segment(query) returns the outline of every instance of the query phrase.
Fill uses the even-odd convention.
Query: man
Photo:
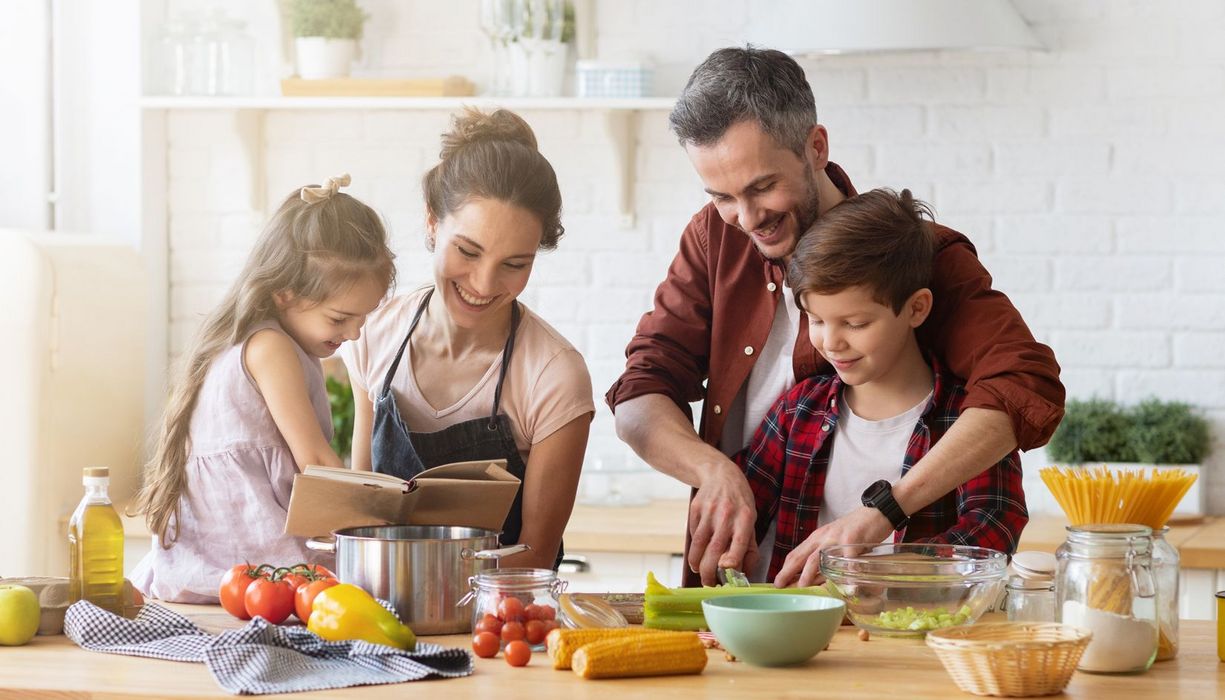
[[[754,499],[742,472],[728,457],[743,448],[773,402],[802,377],[831,371],[802,332],[800,313],[784,280],[785,267],[800,236],[827,210],[856,192],[845,172],[829,159],[829,136],[818,122],[812,91],[799,65],[781,52],[749,48],[718,49],[694,70],[669,120],[713,201],[692,217],[681,238],[679,251],[627,349],[627,368],[605,397],[615,414],[618,435],[653,467],[696,488],[689,510],[688,565],[711,585],[718,565],[752,570],[758,562]],[[864,495],[866,505],[818,528],[811,536],[815,551],[832,544],[881,541],[895,529],[889,515],[915,513],[1016,450],[1044,444],[1062,417],[1064,393],[1052,351],[1036,341],[1006,296],[991,289],[989,276],[966,237],[938,225],[932,289],[936,303],[917,336],[967,388],[960,416],[936,446],[888,490]],[[695,433],[688,403],[703,400],[700,430]]]

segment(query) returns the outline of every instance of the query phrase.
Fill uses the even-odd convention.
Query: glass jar
[[[503,647],[510,641],[524,639],[536,650],[543,650],[545,638],[549,631],[559,626],[558,615],[558,596],[565,590],[566,582],[558,578],[557,573],[550,569],[522,568],[484,570],[471,578],[473,606],[472,629],[474,634],[487,631],[499,636]]]
[[[1056,613],[1060,622],[1091,630],[1093,637],[1078,664],[1077,670],[1104,673],[1135,673],[1147,670],[1156,656],[1158,639],[1157,598],[1152,568],[1152,530],[1146,526],[1127,524],[1098,524],[1094,525],[1068,526],[1068,539],[1057,549],[1056,594]]]
[[[1011,576],[1006,585],[1005,609],[1008,621],[1025,622],[1055,622],[1055,588],[1052,578],[1038,579],[1028,579],[1018,575]]]
[[[1153,532],[1153,544],[1152,561],[1157,597],[1159,632],[1158,650],[1156,660],[1161,661],[1172,659],[1177,656],[1179,644],[1179,603],[1178,599],[1180,560],[1179,552],[1165,538],[1169,530],[1168,525]]]

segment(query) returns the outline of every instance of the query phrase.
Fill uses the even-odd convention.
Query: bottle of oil
[[[124,544],[122,523],[108,496],[109,470],[104,467],[84,468],[83,482],[86,492],[69,521],[70,567],[70,598],[73,602],[84,599],[116,614],[123,613],[123,585],[124,581],[123,552]]]

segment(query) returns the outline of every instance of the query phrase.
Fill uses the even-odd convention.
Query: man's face
[[[737,122],[728,129],[720,140],[708,146],[685,145],[686,151],[724,222],[745,232],[762,254],[768,258],[784,260],[789,258],[801,234],[815,222],[819,211],[817,185],[812,160],[801,157],[776,143],[754,120]]]

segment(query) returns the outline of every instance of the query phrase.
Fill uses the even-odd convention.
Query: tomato
[[[503,624],[501,631],[501,639],[506,642],[510,642],[524,639],[525,635],[525,629],[523,623],[515,621],[510,621]]]
[[[327,568],[319,564],[299,564],[292,567],[295,571],[304,570],[311,577],[316,579],[325,578],[337,578],[336,574]]]
[[[496,656],[500,647],[500,641],[498,637],[492,633],[485,631],[477,633],[473,638],[472,645],[473,649],[477,656],[484,658],[491,658]]]
[[[290,572],[283,575],[280,580],[285,581],[296,591],[311,580],[305,574]]]
[[[531,649],[527,643],[521,640],[508,642],[504,650],[504,656],[508,664],[515,667],[520,667],[525,666],[529,663],[532,654]]]
[[[262,617],[272,624],[278,624],[284,621],[294,610],[294,589],[285,581],[275,581],[260,578],[248,587],[244,596],[246,610],[249,615]]]
[[[539,605],[537,611],[538,615],[537,619],[544,620],[555,620],[556,616],[556,609],[549,605]]]
[[[252,583],[265,577],[265,565],[254,567],[248,564],[241,564],[233,567],[223,575],[219,589],[219,596],[221,604],[226,611],[240,619],[246,620],[251,618],[251,614],[247,611],[245,603],[245,595],[248,588]]]
[[[544,620],[532,619],[525,624],[525,637],[529,644],[536,645],[543,643],[549,630]]]
[[[501,619],[491,614],[485,614],[475,627],[474,632],[488,631],[496,636],[500,635],[503,624]]]
[[[507,622],[514,621],[520,621],[523,619],[524,607],[522,601],[514,597],[507,597],[500,602],[498,606],[499,616],[502,620]]]
[[[338,580],[334,578],[323,578],[314,581],[310,581],[296,589],[294,596],[294,614],[304,623],[308,623],[314,600],[321,591],[338,584]]]

